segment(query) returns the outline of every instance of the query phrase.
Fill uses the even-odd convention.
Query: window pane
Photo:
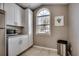
[[[48,24],[46,27],[46,32],[49,33],[50,31],[50,26]]]
[[[43,25],[44,23],[45,25],[45,17],[42,17],[42,21],[41,19]]]
[[[38,17],[36,21],[36,25],[41,25],[42,21],[41,22],[42,18],[40,17]]]
[[[36,21],[36,25],[48,24],[50,24],[50,16],[45,16],[47,17],[38,17]]]
[[[40,11],[42,12],[39,12],[38,16],[43,16],[44,15],[44,11]]]
[[[37,26],[36,28],[36,32],[39,33],[49,33],[50,27],[49,25],[45,26]]]
[[[45,33],[45,27],[43,26],[37,26],[37,31],[36,29],[37,33]]]
[[[43,15],[50,15],[49,11],[45,10],[44,10],[43,14],[44,13]]]
[[[50,19],[49,18],[51,17],[47,16],[46,17],[42,17],[42,24],[50,24]]]
[[[49,11],[45,9],[43,10],[41,10],[38,14],[37,16],[49,15],[50,15]]]

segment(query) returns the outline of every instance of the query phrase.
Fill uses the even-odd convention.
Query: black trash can
[[[57,51],[58,55],[65,56],[67,56],[67,41],[65,40],[58,40],[57,43]]]

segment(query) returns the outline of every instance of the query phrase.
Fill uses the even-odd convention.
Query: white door
[[[24,35],[25,36],[20,37],[20,40],[22,40],[21,48],[20,52],[22,52],[28,48],[28,36]]]
[[[19,37],[18,38],[18,42],[19,50],[18,54],[21,54],[19,53],[23,52],[22,48],[23,49],[22,47],[23,43],[23,38]]]
[[[19,47],[20,42],[18,38],[19,37],[11,38],[11,36],[8,40],[8,55],[10,56],[14,56],[18,55],[20,50],[20,45]]]
[[[24,26],[25,30],[24,28],[24,34],[28,34],[29,31],[28,26],[28,19],[29,21],[28,16],[29,18],[28,12],[29,14],[28,9],[25,9],[25,15]]]
[[[29,17],[28,19],[29,25],[28,23],[29,32],[28,30],[29,34],[28,32],[29,36],[29,45],[30,47],[33,43],[33,13],[29,8],[28,10],[28,14],[29,12],[28,17]]]
[[[22,22],[23,18],[22,16],[25,16],[21,13],[23,13],[23,9],[17,5],[15,5],[15,25],[18,26],[22,26]]]

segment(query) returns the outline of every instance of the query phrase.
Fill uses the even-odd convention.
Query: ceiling
[[[31,8],[33,10],[37,8],[42,5],[46,5],[51,3],[19,3],[20,6],[24,8]],[[52,3],[55,4],[68,4],[66,3]]]
[[[42,5],[41,3],[20,3],[18,4],[24,8],[29,8],[34,9]]]

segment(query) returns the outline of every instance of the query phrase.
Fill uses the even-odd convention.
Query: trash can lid
[[[57,43],[66,44],[67,44],[67,41],[65,40],[58,40]]]

